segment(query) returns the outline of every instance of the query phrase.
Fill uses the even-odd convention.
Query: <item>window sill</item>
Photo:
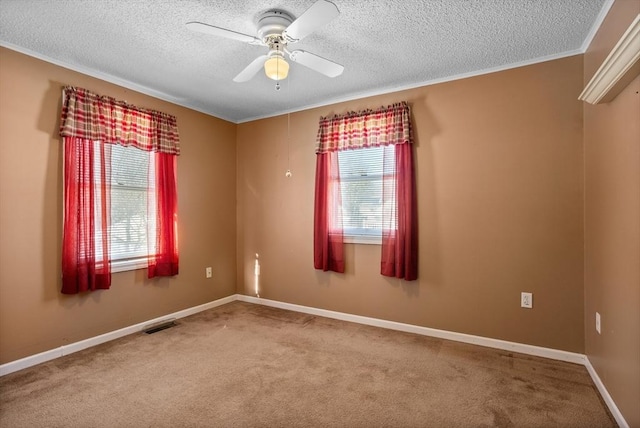
[[[137,259],[116,261],[111,261],[111,272],[114,273],[143,269],[148,267],[148,262],[147,258],[141,258]]]
[[[382,245],[382,238],[379,236],[346,236],[346,234],[343,238],[343,242],[347,244],[355,244],[376,245]]]

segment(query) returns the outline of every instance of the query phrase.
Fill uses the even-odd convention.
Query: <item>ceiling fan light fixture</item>
[[[287,77],[289,69],[289,65],[283,57],[278,55],[270,57],[264,64],[265,73],[270,79],[278,81],[279,80],[283,80]]]
[[[258,37],[241,33],[236,31],[196,21],[191,21],[186,24],[190,30],[256,45],[268,47],[268,52],[256,58],[234,77],[233,81],[238,83],[250,81],[263,67],[268,78],[276,81],[276,90],[280,89],[279,81],[287,78],[290,64],[285,60],[285,53],[290,60],[310,69],[329,77],[336,77],[342,73],[344,67],[340,64],[303,50],[289,51],[288,46],[299,41],[336,18],[340,13],[337,7],[331,0],[316,0],[314,4],[296,18],[279,9],[269,9],[258,15],[256,32]]]

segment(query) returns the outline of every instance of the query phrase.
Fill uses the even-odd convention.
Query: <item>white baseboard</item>
[[[419,326],[316,308],[250,296],[240,294],[236,294],[204,304],[170,314],[104,334],[0,365],[0,377],[57,358],[134,333],[140,332],[150,326],[172,318],[176,319],[181,318],[238,300],[249,303],[256,304],[367,325],[394,330],[466,343],[492,348],[510,351],[562,361],[584,365],[612,414],[621,428],[628,428],[629,426],[610,395],[587,357],[581,354],[531,345]]]
[[[258,304],[299,312],[367,325],[394,330],[466,343],[515,352],[584,365],[585,356],[581,354],[496,339],[448,331],[384,320],[321,309],[271,300],[243,295],[238,295],[237,299],[241,301]]]
[[[190,308],[140,323],[107,333],[84,340],[61,346],[60,347],[14,361],[0,365],[0,376],[2,376],[76,352],[113,340],[117,339],[130,334],[137,333],[152,325],[157,324],[165,320],[182,318],[237,300],[236,294],[204,304]]]
[[[588,357],[585,357],[585,366],[596,386],[606,404],[614,417],[620,428],[629,428],[628,424],[620,411],[592,365]]]
[[[46,351],[27,357],[7,363],[0,365],[0,376],[2,376],[39,364],[58,358],[63,356],[62,351],[62,347]]]

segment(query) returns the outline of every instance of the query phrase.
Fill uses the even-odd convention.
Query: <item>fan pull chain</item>
[[[287,82],[288,90],[287,89],[289,99],[289,103],[287,115],[287,169],[285,173],[285,178],[290,178],[292,175],[290,168],[290,118],[291,102],[290,104],[291,98],[291,86],[290,82],[291,78],[290,76]]]
[[[276,64],[276,75],[278,78],[278,80],[276,80],[275,89],[277,91],[279,91],[281,89],[279,81],[279,75],[280,77],[279,68],[280,61],[277,61]],[[279,53],[279,45],[276,45],[276,48]]]

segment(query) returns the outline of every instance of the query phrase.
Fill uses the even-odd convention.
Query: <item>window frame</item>
[[[111,222],[108,229],[109,233],[109,251],[111,255],[108,260],[110,264],[110,269],[112,273],[124,272],[148,268],[149,258],[154,256],[149,253],[149,230],[156,230],[156,228],[145,226],[145,231],[147,242],[145,254],[129,257],[125,256],[118,258],[113,258],[113,212],[114,204],[113,189],[130,190],[134,190],[146,193],[147,198],[153,194],[154,199],[151,203],[154,207],[155,199],[155,187],[150,187],[148,183],[156,181],[149,179],[149,175],[155,175],[155,165],[154,152],[142,150],[134,146],[123,146],[118,144],[106,143],[97,140],[92,142],[94,144],[110,144],[109,154],[111,157],[110,162],[114,162],[113,150],[138,150],[148,156],[147,174],[147,183],[145,187],[121,185],[116,182],[118,181],[113,179],[114,168],[111,166],[111,173],[112,177],[111,182],[107,187],[110,193],[110,218]],[[154,217],[147,212],[149,204],[149,199],[145,205],[145,216]],[[99,229],[96,227],[96,240],[99,240]],[[99,181],[100,175],[96,170],[96,177]],[[155,240],[157,236],[153,236],[152,239]],[[100,256],[104,261],[104,256]]]
[[[343,225],[342,230],[344,243],[349,244],[382,245],[382,238],[384,227],[382,224],[380,228],[372,229],[347,227]],[[382,195],[385,178],[396,178],[394,173],[385,173],[383,163],[381,171],[377,171],[373,173],[368,172],[362,175],[342,176],[343,169],[341,163],[343,158],[340,155],[346,151],[338,151],[337,155],[340,173],[340,189],[343,208],[343,217],[344,215],[344,204],[345,200],[343,190],[343,182],[373,182],[380,181],[382,186],[380,190],[380,206],[383,207]],[[354,152],[378,148],[383,151],[382,155],[384,163],[385,150],[391,148],[395,149],[394,145],[388,146],[380,146],[356,148],[348,150]],[[374,230],[376,233],[366,233],[367,230]]]

